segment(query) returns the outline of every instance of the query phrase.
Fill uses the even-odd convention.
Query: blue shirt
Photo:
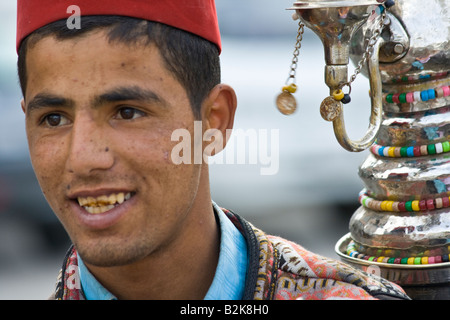
[[[239,300],[243,297],[247,267],[247,248],[245,239],[221,209],[213,202],[213,207],[219,219],[221,235],[220,246],[220,250],[218,263],[213,281],[204,299],[207,300]],[[78,256],[78,265],[81,285],[84,295],[87,300],[116,300],[117,298],[101,285],[85,266],[80,256]]]

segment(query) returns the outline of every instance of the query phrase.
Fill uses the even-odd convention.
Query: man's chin
[[[97,267],[118,267],[132,264],[142,259],[148,255],[148,251],[144,248],[141,248],[135,245],[130,248],[121,247],[114,244],[107,244],[97,245],[94,247],[86,245],[85,246],[81,245],[75,247],[78,254],[85,263]]]

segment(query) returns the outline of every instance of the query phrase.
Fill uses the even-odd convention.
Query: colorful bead
[[[286,91],[291,93],[295,93],[297,89],[297,85],[293,83],[292,83],[288,85],[283,87],[282,90],[282,91]]]
[[[421,155],[428,155],[428,150],[427,145],[421,145],[420,148]]]
[[[414,146],[413,149],[413,155],[417,157],[417,156],[421,156],[420,147],[421,146]]]
[[[392,98],[392,99],[394,103],[400,103],[399,96],[401,94],[396,93],[398,94],[394,94]]]
[[[445,152],[449,152],[450,150],[450,142],[448,141],[446,141],[442,143],[443,149],[444,154]]]
[[[344,104],[348,104],[351,100],[351,98],[349,94],[344,94],[344,96],[341,100],[342,103]]]
[[[444,97],[448,96],[449,94],[450,96],[450,87],[448,86],[442,86],[444,87],[440,87],[442,88]]]
[[[410,92],[406,94],[406,101],[407,103],[411,103],[414,102],[414,97],[413,92]]]
[[[444,207],[445,208],[450,206],[450,199],[447,197],[443,197],[441,198],[442,202],[442,207]]]
[[[417,101],[421,101],[420,91],[416,91],[412,94],[414,95],[414,100]]]
[[[419,203],[419,211],[423,211],[427,210],[426,200],[420,200]]]
[[[412,212],[413,211],[412,206],[412,201],[409,201],[405,202],[405,205],[406,211]]]
[[[411,202],[411,207],[413,211],[420,211],[419,202],[420,201],[416,200]]]
[[[427,146],[428,154],[436,154],[436,148],[434,144],[431,144]]]
[[[406,93],[401,93],[399,96],[399,102],[401,103],[405,103],[407,102],[406,97]]]
[[[393,98],[393,94],[388,94],[386,97],[386,101],[389,103],[393,103],[392,96]]]
[[[334,90],[332,94],[333,98],[336,100],[341,101],[344,96],[344,92],[342,90],[338,89],[339,90]]]
[[[435,145],[436,153],[438,154],[443,152],[443,150],[442,143],[436,143]]]
[[[414,147],[408,147],[407,150],[407,156],[410,157],[414,157]]]
[[[388,150],[388,156],[391,157],[395,157],[395,153],[394,153],[395,151],[395,147],[389,147]]]
[[[406,157],[408,156],[407,153],[407,147],[401,147],[401,155],[402,157]]]

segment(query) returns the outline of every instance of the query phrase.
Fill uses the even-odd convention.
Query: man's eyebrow
[[[26,111],[28,115],[33,111],[39,109],[47,107],[72,107],[74,104],[73,100],[61,97],[53,94],[47,93],[39,93],[28,103],[26,107]]]
[[[149,90],[136,86],[132,86],[130,87],[121,87],[115,88],[109,91],[102,94],[95,99],[94,104],[95,106],[99,106],[106,103],[126,101],[138,101],[158,103],[164,105],[168,103],[153,91]]]

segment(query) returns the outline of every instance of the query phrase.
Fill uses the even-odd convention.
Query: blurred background
[[[313,252],[337,259],[333,248],[337,240],[347,232],[349,219],[358,206],[358,192],[363,188],[358,176],[358,168],[369,152],[351,153],[341,148],[334,137],[332,125],[321,118],[319,111],[320,102],[328,95],[328,89],[323,81],[324,58],[321,42],[310,30],[306,30],[300,51],[297,75],[298,90],[295,95],[299,105],[297,112],[290,116],[284,116],[276,110],[275,99],[287,79],[295,45],[298,22],[291,19],[292,11],[286,10],[293,4],[293,0],[216,0],[224,50],[221,55],[223,82],[235,87],[239,103],[234,127],[244,130],[266,130],[269,134],[268,143],[277,143],[279,169],[275,175],[261,175],[262,164],[215,164],[211,166],[212,197],[219,205],[233,210],[261,229],[297,242]],[[37,183],[29,160],[23,114],[20,107],[21,95],[16,72],[15,32],[16,28],[16,0],[1,0],[0,5],[0,299],[46,299],[51,293],[69,241],[64,231],[44,199]],[[351,103],[345,106],[345,115],[350,138],[359,139],[367,129],[370,105],[367,79],[360,75],[353,86]],[[270,141],[270,130],[279,130],[279,141]],[[249,151],[256,146],[248,146]]]

